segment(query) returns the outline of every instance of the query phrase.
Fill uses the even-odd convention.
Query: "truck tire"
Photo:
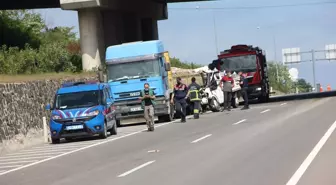
[[[213,112],[219,112],[220,110],[220,105],[217,99],[216,98],[212,98],[210,102],[210,107]]]

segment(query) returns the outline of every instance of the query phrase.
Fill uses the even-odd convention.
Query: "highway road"
[[[333,132],[336,126],[336,115],[334,109],[336,98],[325,98],[308,100],[281,102],[251,105],[251,109],[246,111],[235,110],[230,112],[205,114],[198,120],[189,119],[187,123],[174,122],[157,125],[155,132],[147,132],[144,125],[132,127],[120,128],[120,133],[105,140],[93,140],[55,145],[48,145],[38,146],[18,152],[0,156],[0,185],[72,185],[76,184],[87,185],[97,184],[102,185],[193,185],[284,185],[336,185],[336,178],[334,174],[336,163],[336,151],[334,147],[336,143],[336,136]]]

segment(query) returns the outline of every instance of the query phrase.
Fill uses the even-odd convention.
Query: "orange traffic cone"
[[[331,91],[331,88],[329,84],[327,86],[327,91]]]
[[[324,87],[320,86],[320,92],[323,92],[323,88]]]

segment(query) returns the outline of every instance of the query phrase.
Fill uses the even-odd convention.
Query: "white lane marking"
[[[134,135],[147,131],[147,129],[143,129],[141,130],[124,135],[110,139],[108,139],[104,141],[98,142],[94,144],[90,145],[67,152],[54,156],[48,156],[48,158],[32,163],[16,168],[0,173],[0,176],[22,169],[32,166],[49,161],[67,155],[74,153],[90,148],[101,145],[107,143],[117,140]],[[159,127],[167,125],[178,121],[180,120],[173,120],[175,121],[160,124],[155,126],[156,128]],[[33,157],[29,158],[27,159],[33,159],[31,158]],[[12,158],[11,160],[13,160]]]
[[[39,152],[41,153],[29,154],[21,154],[9,156],[0,157],[0,159],[10,159],[14,158],[27,157],[43,156],[45,156],[57,154],[63,153],[65,152],[51,152],[53,153],[47,152]]]
[[[299,181],[302,176],[308,168],[318,153],[324,145],[334,131],[336,127],[336,120],[330,127],[320,140],[315,146],[306,158],[301,165],[297,170],[286,184],[287,185],[296,185]]]
[[[149,165],[155,162],[155,160],[151,161],[150,161],[141,165],[130,170],[118,176],[119,177],[123,177],[128,175],[136,171]]]
[[[4,162],[13,161],[23,160],[38,159],[45,158],[54,157],[52,156],[38,156],[34,157],[30,157],[20,158],[16,158],[6,159],[0,160],[0,162]]]
[[[262,114],[270,111],[270,109],[267,109],[261,112],[260,113]]]
[[[16,168],[4,172],[0,172],[0,176],[26,168],[55,159],[67,155],[74,153],[90,148],[107,143],[117,140],[134,135],[147,131],[147,129],[143,129],[141,130],[124,135],[103,141],[99,142],[80,148],[54,156],[44,156],[24,158],[20,158],[20,159],[27,160],[37,158],[45,158],[45,159],[32,163]],[[167,125],[173,123],[180,121],[178,120],[174,120],[174,121],[160,124],[155,126],[156,128],[159,127]],[[34,148],[39,148],[41,149],[45,147],[54,147],[52,146],[44,146],[40,147],[36,147]],[[10,161],[17,160],[19,159],[7,159],[9,160],[5,160],[6,161]],[[193,116],[191,115],[186,117],[189,118]],[[205,113],[209,113],[212,111],[209,111]],[[3,160],[0,160],[1,161],[5,161]]]
[[[36,160],[32,160],[28,161],[20,161],[8,162],[0,163],[0,165],[16,164],[26,163],[30,163],[38,161]]]
[[[192,143],[196,143],[211,136],[212,136],[212,134],[208,134],[208,135],[202,137],[191,142]]]
[[[281,106],[286,105],[288,103],[283,103],[281,104],[279,105]]]
[[[231,125],[237,125],[246,121],[246,119],[242,119],[244,120],[241,120]]]
[[[22,166],[23,165],[13,165],[11,166],[0,166],[0,169],[10,168],[14,168]]]

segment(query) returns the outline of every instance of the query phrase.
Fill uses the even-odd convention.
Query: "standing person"
[[[187,98],[188,96],[190,99],[191,104],[193,112],[194,117],[195,119],[199,119],[200,103],[201,99],[200,98],[200,92],[201,86],[200,85],[196,83],[196,78],[192,76],[191,83],[188,88]]]
[[[240,80],[241,91],[244,101],[244,107],[240,110],[244,110],[249,109],[248,96],[247,92],[248,88],[248,79],[246,78],[247,74],[245,73],[239,72]]]
[[[144,88],[141,92],[141,96],[140,99],[142,102],[142,107],[144,110],[144,118],[146,119],[146,123],[148,128],[148,131],[154,131],[154,112],[155,98],[156,98],[152,89],[151,90],[148,83],[146,83],[144,84]]]
[[[232,90],[232,89],[234,85],[234,81],[233,79],[230,71],[226,71],[226,73],[224,77],[223,77],[221,81],[223,93],[224,93],[224,107],[223,111],[226,110],[230,111],[231,109]]]
[[[182,83],[182,79],[179,77],[177,77],[176,82],[177,80],[177,83],[174,87],[173,96],[172,94],[171,103],[174,104],[175,102],[175,107],[176,111],[181,117],[181,122],[186,122],[186,109],[187,105],[186,98],[187,100],[188,87],[184,84]]]

